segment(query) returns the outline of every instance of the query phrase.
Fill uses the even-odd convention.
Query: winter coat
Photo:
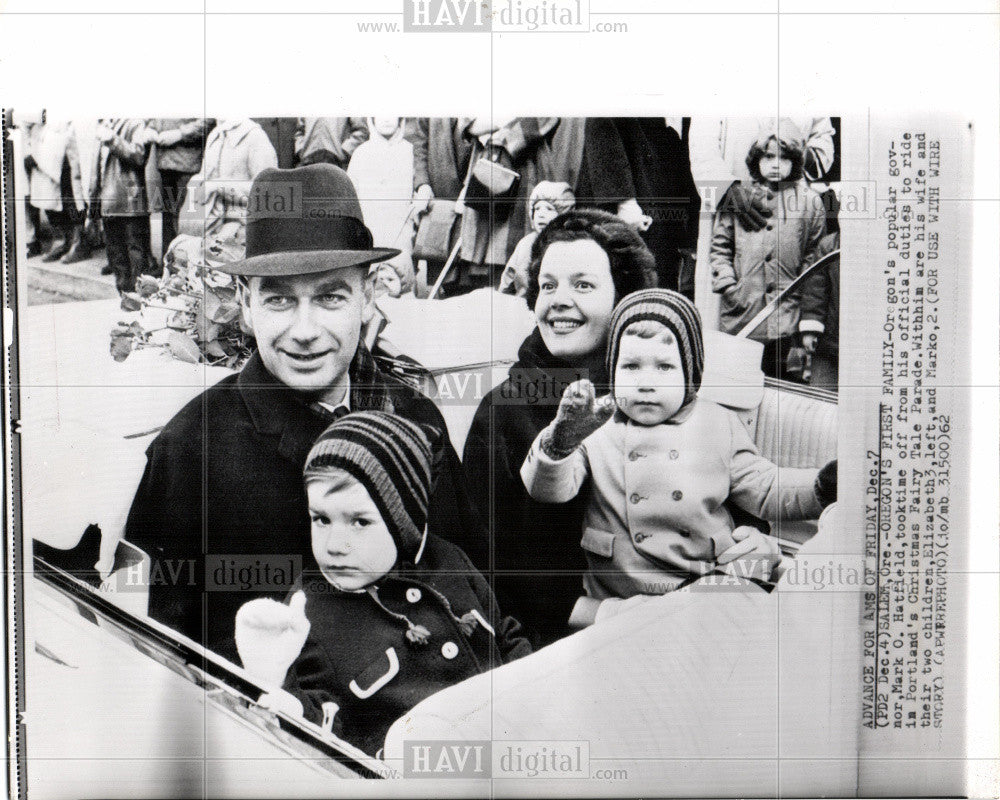
[[[114,131],[112,139],[99,147],[96,151],[90,196],[95,199],[101,215],[107,217],[145,216],[149,214],[146,192],[145,167],[149,153],[148,134],[145,121],[140,119],[114,119],[102,121]]]
[[[413,145],[404,138],[404,129],[402,123],[389,140],[374,131],[354,152],[347,170],[357,192],[365,223],[371,232],[376,245],[401,249],[401,253],[388,262],[399,275],[402,293],[413,289],[414,273],[411,254],[414,225],[412,212]]]
[[[151,120],[150,127],[160,133],[179,129],[182,137],[176,145],[168,146],[156,145],[156,165],[159,170],[168,170],[190,174],[198,173],[201,168],[203,152],[208,134],[215,126],[215,120],[210,118],[168,118]]]
[[[561,504],[543,503],[530,498],[519,475],[520,467],[538,433],[554,419],[563,391],[570,382],[587,377],[598,385],[607,384],[606,374],[577,369],[551,355],[536,328],[520,346],[517,362],[510,368],[508,378],[481,401],[467,436],[462,460],[471,494],[484,520],[490,520],[494,560],[494,588],[502,608],[523,623],[534,645],[547,644],[569,634],[568,619],[573,606],[582,591],[582,577],[587,565],[578,544],[586,501],[583,494]]]
[[[360,144],[369,138],[369,131],[364,118],[299,118],[297,127],[295,141],[295,152],[300,166],[315,163],[331,163],[343,169],[347,168],[354,152]]]
[[[69,209],[64,207],[64,202],[72,205],[73,197],[63,198],[61,179],[71,133],[71,124],[67,121],[60,122],[50,121],[45,124],[35,125],[32,129],[30,139],[30,153],[37,165],[31,170],[29,190],[31,205],[45,211],[58,212]]]
[[[430,186],[436,198],[454,200],[458,197],[467,171],[473,144],[463,136],[462,132],[469,122],[462,118],[417,118],[413,120],[407,135],[413,146],[413,190],[425,184]]]
[[[716,216],[713,229],[710,257],[713,291],[721,295],[720,320],[723,331],[735,334],[817,258],[817,248],[825,232],[825,217],[820,196],[800,181],[775,190],[761,184],[753,184],[763,195],[772,214],[764,228],[758,231],[749,231],[741,227],[734,212],[720,211]],[[750,335],[758,341],[766,342],[797,334],[800,315],[799,291],[781,301],[779,308]]]
[[[418,565],[408,564],[394,570],[363,592],[341,592],[315,573],[302,581],[307,600],[305,612],[311,624],[309,637],[287,676],[283,687],[302,701],[305,717],[372,755],[378,756],[390,725],[423,699],[444,688],[530,653],[530,643],[520,635],[520,626],[512,617],[502,617],[486,580],[458,547],[430,534]],[[407,636],[410,625],[425,627],[429,637]]]
[[[660,286],[677,290],[679,283],[680,249],[695,250],[697,243],[700,200],[692,175],[687,140],[661,117],[635,118],[586,118],[581,164],[576,188],[577,206],[595,205],[616,214],[619,203],[634,198],[653,222],[641,235],[655,257]]]
[[[816,353],[822,356],[838,357],[839,351],[839,317],[840,259],[836,258],[826,267],[818,266],[815,272],[805,279],[801,295],[801,318],[799,324],[799,332],[812,331],[820,334],[817,343]],[[839,234],[829,234],[822,239],[818,251],[818,258],[834,249],[839,248]]]
[[[235,558],[238,567],[269,556],[284,570],[290,558],[307,568],[314,568],[310,542],[310,524],[302,471],[309,448],[330,422],[330,415],[272,376],[255,353],[240,373],[224,379],[185,406],[161,431],[147,450],[147,465],[126,522],[125,537],[152,557],[156,571],[150,590],[149,614],[235,662],[234,619],[238,608],[249,599],[264,596],[282,600],[291,585],[286,574],[282,586],[256,582],[244,591],[232,590],[227,568]],[[479,566],[487,567],[486,535],[466,490],[460,463],[450,443],[443,418],[431,400],[380,372],[362,346],[350,368],[350,408],[387,410],[442,432],[434,447],[434,487],[429,510],[429,530],[462,547]]]
[[[462,246],[459,257],[475,266],[470,270],[471,274],[488,271],[488,265],[504,267],[519,241],[531,231],[528,209],[528,200],[537,183],[550,177],[545,167],[553,157],[549,152],[552,136],[559,122],[558,118],[517,118],[494,133],[488,150],[477,144],[472,159],[495,156],[498,163],[517,172],[520,178],[511,194],[501,197],[484,197],[478,201],[474,199],[475,191],[471,186],[462,220]]]
[[[760,455],[737,414],[708,400],[697,399],[665,423],[652,426],[638,425],[619,411],[566,458],[554,461],[541,450],[541,441],[548,431],[541,431],[522,465],[521,476],[530,495],[539,501],[563,503],[579,495],[585,486],[587,501],[581,541],[590,568],[584,580],[587,595],[602,600],[610,597],[625,598],[640,594],[664,594],[685,582],[716,570],[715,557],[736,543],[731,534],[736,525],[724,504],[730,498],[743,509],[759,517],[786,521],[818,517],[822,509],[813,490],[817,469],[781,469]]]
[[[261,127],[249,118],[233,122],[223,121],[213,129],[206,142],[203,164],[200,173],[192,179],[192,183],[203,197],[206,219],[205,232],[218,237],[225,226],[237,240],[242,241],[251,181],[264,169],[277,167],[277,157],[273,146]],[[206,185],[198,190],[198,184],[203,180]]]

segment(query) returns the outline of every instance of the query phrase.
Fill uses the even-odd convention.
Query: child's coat
[[[394,571],[376,582],[378,601],[366,590],[342,593],[317,574],[301,580],[307,599],[305,613],[311,624],[310,635],[287,676],[283,687],[302,701],[305,717],[372,755],[377,755],[390,725],[421,700],[446,687],[530,653],[530,644],[520,636],[520,625],[510,617],[501,618],[488,583],[459,548],[430,534],[418,566]],[[412,642],[407,621],[425,628],[430,635],[423,643]],[[462,629],[463,614],[475,620],[468,635]]]
[[[555,462],[539,446],[548,429],[538,435],[520,471],[526,488],[534,499],[545,502],[567,502],[586,485],[589,492],[582,542],[590,569],[583,580],[587,595],[599,599],[669,592],[691,578],[716,570],[715,558],[733,544],[733,521],[724,504],[730,496],[737,505],[760,518],[789,520],[818,517],[822,509],[814,493],[815,469],[780,468],[761,456],[735,413],[706,399],[697,399],[665,423],[653,426],[638,425],[619,411],[568,457]]]
[[[795,183],[776,190],[753,183],[772,213],[763,229],[753,232],[747,231],[740,225],[734,212],[721,211],[714,221],[710,257],[713,292],[721,294],[720,317],[721,330],[735,334],[818,257],[817,249],[825,231],[825,217],[820,196],[803,183]],[[782,301],[779,307],[750,337],[765,342],[797,334],[800,315],[798,296],[794,293]]]

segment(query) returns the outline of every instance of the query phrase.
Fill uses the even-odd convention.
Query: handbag
[[[415,261],[424,260],[435,263],[446,262],[461,237],[461,217],[475,162],[475,150],[470,155],[469,167],[457,200],[434,199],[430,201],[427,211],[421,215],[414,240],[412,257]]]
[[[480,157],[475,163],[472,174],[476,181],[485,191],[488,196],[494,198],[505,197],[513,193],[520,179],[520,174],[516,171],[503,165],[499,161],[502,149],[495,147],[491,149],[490,157]]]

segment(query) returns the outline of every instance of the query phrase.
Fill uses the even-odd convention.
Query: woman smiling
[[[636,232],[615,216],[598,210],[573,210],[555,218],[533,244],[526,299],[536,314],[536,328],[522,344],[507,379],[481,401],[465,444],[463,460],[471,492],[489,526],[492,539],[492,574],[499,603],[526,626],[536,645],[547,644],[569,633],[568,616],[581,591],[585,562],[579,543],[584,503],[579,497],[566,504],[542,504],[529,498],[518,471],[536,435],[553,419],[567,384],[586,377],[600,387],[609,383],[603,359],[614,305],[625,295],[656,284],[654,258]]]

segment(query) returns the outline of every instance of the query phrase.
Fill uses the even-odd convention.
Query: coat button
[[[676,450],[671,450],[669,453],[669,458],[672,460],[677,460],[679,457],[679,452]]]
[[[406,590],[406,599],[411,603],[418,603],[422,597],[422,593],[420,589],[415,587],[411,587]]]
[[[765,287],[765,292],[768,293],[772,293],[774,292],[776,287],[774,283],[768,283]]]
[[[632,450],[628,455],[628,460],[631,462],[635,462],[640,458],[641,454],[636,450]]]
[[[773,256],[772,254],[768,254],[765,258],[765,262],[769,262],[772,261]]]
[[[459,650],[458,646],[453,641],[446,641],[441,648],[441,653],[444,658],[448,660],[451,660],[457,657]]]
[[[678,490],[674,490],[672,493],[672,498],[676,501],[680,501],[683,497],[682,491]]]
[[[769,224],[766,225],[766,230],[769,231],[773,230],[773,225],[769,223]]]
[[[632,493],[629,499],[632,504],[638,504],[641,499],[640,495],[637,493]]]
[[[649,538],[649,535],[645,533],[639,532],[634,535],[634,539],[636,543],[642,543],[645,539]]]

